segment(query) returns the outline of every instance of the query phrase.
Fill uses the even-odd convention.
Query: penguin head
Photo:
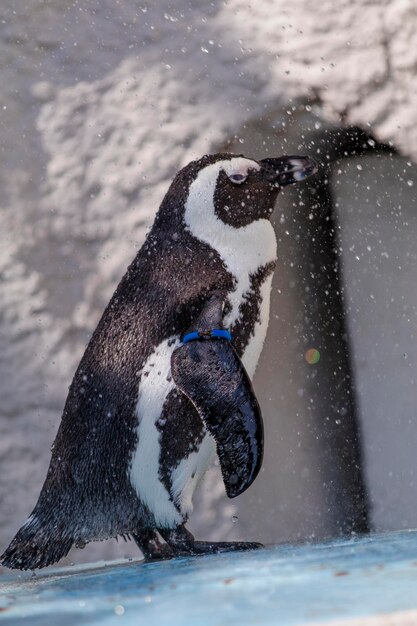
[[[317,164],[312,158],[304,156],[285,156],[260,160],[254,160],[241,155],[223,154],[207,155],[183,168],[173,181],[170,192],[175,191],[177,196],[181,192],[184,208],[190,219],[203,221],[214,213],[216,217],[224,223],[235,228],[243,227],[259,219],[269,219],[273,212],[278,193],[284,186],[301,181],[317,172]]]
[[[225,223],[237,228],[247,225],[259,219],[269,219],[272,215],[279,191],[285,186],[303,180],[317,171],[317,164],[309,157],[285,156],[255,161],[241,156],[231,158],[224,162],[217,162],[220,166],[214,196],[214,206],[217,217]]]

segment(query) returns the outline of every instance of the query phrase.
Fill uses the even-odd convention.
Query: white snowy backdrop
[[[325,0],[319,3],[258,0],[253,4],[237,1],[142,3],[131,0],[34,0],[30,3],[2,0],[0,7],[1,92],[0,97],[0,547],[5,546],[34,505],[48,466],[49,453],[74,369],[110,295],[139,246],[173,174],[189,160],[228,145],[248,155],[275,154],[278,149],[290,152],[312,152],[303,142],[304,131],[330,124],[341,127],[355,124],[385,144],[392,145],[403,157],[346,162],[332,181],[338,204],[346,288],[367,473],[373,505],[373,522],[378,529],[417,526],[417,485],[414,481],[416,434],[415,327],[416,323],[417,145],[417,7],[414,0]],[[285,364],[268,345],[256,379],[270,427],[264,473],[249,494],[236,503],[226,502],[215,470],[203,485],[192,525],[201,538],[243,538],[273,541],[325,535],[333,530],[320,504],[320,477],[310,475],[318,450],[305,432],[298,432],[292,416],[301,382],[294,382],[294,398],[285,397]],[[135,546],[110,541],[70,553],[69,562],[136,553]],[[275,291],[270,332],[280,333],[276,313],[287,300]],[[270,375],[274,368],[280,369],[280,384]]]

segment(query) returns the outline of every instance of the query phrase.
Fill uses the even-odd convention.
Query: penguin
[[[197,541],[185,526],[193,510],[192,496],[209,466],[218,456],[228,497],[235,497],[247,489],[255,479],[262,462],[263,431],[261,414],[251,383],[267,332],[271,284],[276,261],[276,238],[270,221],[279,191],[286,185],[301,181],[318,171],[314,159],[303,156],[286,156],[258,160],[221,152],[194,160],[178,172],[162,202],[146,240],[118,286],[90,340],[72,381],[54,444],[48,472],[36,506],[0,558],[3,566],[25,570],[45,567],[66,556],[73,545],[82,548],[87,542],[120,536],[133,538],[147,560],[257,548],[259,543]]]

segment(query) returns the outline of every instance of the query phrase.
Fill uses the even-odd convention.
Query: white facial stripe
[[[225,321],[225,325],[232,326],[239,314],[239,307],[250,288],[250,276],[262,267],[276,259],[276,240],[274,230],[268,219],[261,219],[241,228],[236,228],[225,223],[216,216],[214,204],[214,194],[219,173],[222,169],[227,173],[238,167],[243,167],[256,169],[260,167],[256,162],[240,157],[229,160],[220,161],[208,166],[202,170],[191,185],[185,208],[185,213],[184,217],[186,225],[193,236],[206,243],[218,252],[227,269],[236,278],[236,287],[229,297],[232,308]]]
[[[238,174],[242,175],[246,177],[251,169],[257,171],[260,169],[260,165],[256,162],[252,160],[241,157],[237,157],[231,159],[227,161],[221,161],[222,166],[221,169],[223,169],[229,177],[232,175]]]

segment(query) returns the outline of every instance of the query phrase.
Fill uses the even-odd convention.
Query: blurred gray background
[[[379,530],[417,526],[416,310],[417,220],[417,8],[413,0],[325,0],[320,3],[259,0],[250,6],[238,0],[206,2],[139,3],[131,0],[40,1],[25,3],[3,0],[0,7],[1,92],[0,97],[0,401],[0,548],[5,547],[34,506],[46,472],[67,389],[82,352],[112,292],[140,245],[174,173],[191,159],[223,149],[255,157],[294,153],[315,155],[323,165],[320,181],[296,190],[289,189],[280,197],[275,216],[279,261],[273,288],[270,328],[255,383],[265,418],[266,444],[263,471],[249,491],[233,503],[225,498],[217,467],[210,471],[198,495],[191,526],[201,539],[245,538],[270,542],[310,540],[354,530],[348,455],[360,453],[371,529]],[[70,552],[67,562],[138,555],[135,545],[112,540]],[[353,422],[358,425],[359,440],[343,435]],[[307,363],[309,348],[321,352],[318,364]],[[335,264],[337,283],[320,280]]]

